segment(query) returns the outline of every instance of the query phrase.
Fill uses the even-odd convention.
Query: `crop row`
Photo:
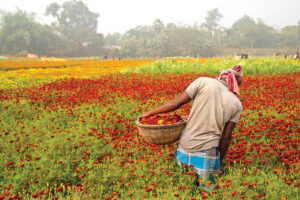
[[[243,105],[243,111],[240,122],[234,132],[231,146],[226,158],[225,173],[219,177],[213,191],[203,191],[194,184],[195,176],[191,171],[186,172],[177,166],[173,161],[176,144],[159,146],[146,143],[139,135],[135,122],[138,115],[174,97],[185,90],[188,85],[199,76],[211,76],[207,74],[158,74],[114,73],[91,79],[65,79],[29,87],[0,90],[0,155],[2,159],[0,163],[0,199],[4,198],[27,199],[31,198],[56,199],[138,199],[146,198],[169,199],[198,199],[202,198],[215,199],[253,199],[257,198],[270,199],[294,199],[299,197],[299,118],[300,114],[299,103],[299,81],[300,73],[269,75],[244,75],[240,98]],[[188,114],[192,104],[191,103],[179,109],[176,114]]]

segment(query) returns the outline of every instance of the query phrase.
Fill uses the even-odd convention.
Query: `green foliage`
[[[83,2],[79,1],[67,1],[61,6],[55,3],[49,5],[46,10],[46,15],[51,15],[57,20],[50,26],[41,24],[36,21],[34,13],[27,13],[19,9],[15,12],[1,12],[0,25],[0,55],[19,56],[27,56],[28,53],[38,54],[40,56],[55,56],[59,57],[82,56],[100,56],[103,50],[104,40],[103,34],[97,33],[97,22],[98,14],[91,12]]]
[[[298,26],[294,25],[295,26],[288,26],[284,27],[281,31],[280,40],[280,45],[291,47],[299,48],[300,46],[300,23],[298,23]]]
[[[91,12],[87,6],[81,1],[71,0],[65,2],[61,5],[54,3],[50,4],[46,9],[45,15],[52,15],[57,21],[52,25],[59,33],[59,35],[65,39],[69,43],[66,54],[70,56],[74,55],[87,56],[93,56],[98,55],[102,50],[104,42],[103,39],[103,35],[98,33],[97,32],[98,19],[99,15],[98,13]]]
[[[73,57],[100,56],[104,54],[108,54],[110,58],[115,57],[125,57],[154,58],[180,56],[203,57],[212,57],[218,54],[218,49],[243,48],[286,48],[295,49],[300,47],[300,22],[296,25],[284,27],[282,30],[278,30],[266,24],[260,19],[256,20],[246,15],[235,21],[232,26],[227,28],[223,27],[219,24],[222,15],[216,7],[208,12],[204,22],[200,27],[196,24],[193,26],[169,24],[165,24],[159,19],[155,20],[152,25],[138,26],[129,30],[123,35],[117,33],[109,34],[105,37],[100,33],[97,32],[99,14],[91,11],[83,1],[69,0],[61,4],[53,3],[47,6],[45,14],[52,16],[55,20],[51,26],[38,23],[35,19],[34,14],[18,10],[13,13],[1,12],[0,25],[0,55],[24,56],[28,53],[32,53],[44,56]],[[114,44],[123,47],[120,49],[110,49]]]
[[[210,35],[215,34],[216,31],[219,27],[219,22],[223,16],[221,14],[218,8],[215,8],[207,12],[207,17],[205,19],[205,23],[202,24],[202,26],[206,28]]]
[[[145,56],[150,57],[161,57],[176,56],[211,57],[216,54],[216,50],[212,44],[211,40],[208,39],[209,35],[207,31],[200,29],[189,27],[178,27],[171,23],[165,26],[160,20],[154,22],[153,26],[139,26],[126,32],[122,38],[122,47],[121,52],[123,56],[132,57],[141,57]]]
[[[42,25],[34,21],[34,14],[29,14],[21,10],[17,10],[14,14],[9,12],[4,14],[1,19],[0,43],[1,43],[0,49],[0,53],[3,54],[19,56],[25,56],[29,53],[34,53],[48,56],[52,54],[60,47],[59,42],[59,38],[53,32],[50,27]]]
[[[279,33],[272,27],[267,25],[259,18],[257,24],[254,19],[246,15],[245,15],[233,23],[231,28],[227,29],[227,33],[224,39],[225,45],[229,47],[243,48],[273,48],[279,46]]]
[[[277,59],[252,59],[244,60],[240,61],[231,59],[227,60],[226,59],[218,62],[214,61],[209,61],[201,62],[194,60],[185,59],[184,61],[178,61],[174,58],[170,62],[169,59],[161,60],[154,62],[151,66],[147,66],[137,67],[130,69],[125,70],[140,73],[166,73],[164,74],[173,73],[179,74],[182,73],[189,73],[193,72],[198,73],[206,73],[210,74],[215,75],[219,74],[222,70],[226,69],[231,68],[236,65],[241,65],[243,69],[242,72],[244,74],[266,74],[289,73],[300,72],[300,63],[296,61],[292,61]]]

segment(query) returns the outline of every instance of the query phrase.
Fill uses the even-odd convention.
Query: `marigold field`
[[[300,199],[299,184],[299,163],[300,151],[299,146],[300,86],[300,61],[273,59],[252,59],[241,61],[226,59],[166,59],[161,60],[81,61],[0,61],[0,199],[159,199]],[[174,163],[174,152],[178,143],[167,145],[155,145],[146,143],[140,136],[135,123],[138,115],[173,98],[185,90],[190,83],[200,76],[215,77],[220,70],[235,66],[235,64],[242,64],[243,82],[240,88],[240,97],[243,107],[241,118],[234,131],[231,145],[224,164],[224,174],[220,175],[212,191],[205,191],[195,185],[195,173],[184,170]],[[175,111],[180,115],[188,115],[193,102]]]

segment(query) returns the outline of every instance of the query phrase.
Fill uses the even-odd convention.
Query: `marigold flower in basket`
[[[151,117],[142,118],[139,122],[146,125],[158,125],[173,124],[177,123],[183,120],[178,114],[161,115],[157,114],[158,115],[149,116]]]
[[[186,120],[184,119],[180,116],[176,114],[165,114],[163,115],[154,115],[146,118],[142,118],[137,120],[136,123],[138,127],[140,134],[143,138],[145,140],[150,143],[155,144],[171,144],[177,141],[178,140],[180,135],[186,124]]]

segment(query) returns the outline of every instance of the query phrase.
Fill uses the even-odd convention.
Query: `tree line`
[[[36,21],[34,13],[28,13],[19,9],[14,12],[0,11],[0,55],[17,56],[24,56],[29,53],[41,56],[72,57],[77,57],[100,56],[107,54],[112,57],[162,57],[181,56],[204,57],[211,57],[216,55],[218,49],[227,48],[277,48],[281,47],[286,48],[300,48],[300,22],[296,25],[283,27],[280,31],[268,25],[261,19],[256,20],[246,15],[237,20],[228,28],[220,26],[220,21],[223,16],[217,8],[208,11],[203,24],[185,25],[177,25],[173,23],[164,24],[160,19],[155,20],[151,25],[138,26],[129,30],[123,34],[117,33],[109,34],[105,36],[97,31],[99,14],[89,10],[88,6],[81,1],[75,0],[64,1],[64,4],[52,3],[46,7],[45,15],[54,17],[54,22],[49,25],[40,23]]]

